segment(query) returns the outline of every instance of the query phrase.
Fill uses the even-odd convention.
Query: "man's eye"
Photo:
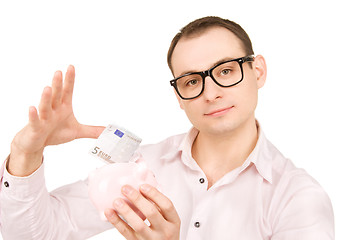
[[[186,84],[186,86],[194,86],[198,84],[198,80],[196,79],[192,79],[194,80],[189,80]]]
[[[227,75],[232,71],[229,69],[223,69],[220,74],[223,75]]]

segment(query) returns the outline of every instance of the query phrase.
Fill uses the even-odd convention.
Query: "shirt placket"
[[[202,173],[200,173],[195,176],[193,180],[194,184],[194,190],[193,197],[194,207],[192,216],[190,220],[188,230],[187,239],[203,239],[204,233],[203,233],[206,226],[207,213],[207,209],[209,208],[210,195],[211,193],[207,190],[208,182],[205,175]]]

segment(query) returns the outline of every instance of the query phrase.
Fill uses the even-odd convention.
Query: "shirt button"
[[[198,228],[200,227],[200,223],[199,222],[195,222],[194,225],[197,229]]]
[[[199,181],[202,185],[205,181],[204,178],[200,178]]]
[[[5,187],[9,187],[9,183],[6,181],[5,180],[4,185]]]

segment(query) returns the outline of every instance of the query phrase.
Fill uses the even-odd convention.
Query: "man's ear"
[[[263,56],[261,55],[257,55],[253,63],[253,67],[255,70],[257,81],[257,85],[258,89],[259,89],[264,86],[266,80],[267,72],[267,68],[265,60]]]
[[[174,91],[174,93],[178,101],[179,105],[182,110],[184,110],[184,109],[183,105],[182,100],[177,93],[175,89],[173,89]]]

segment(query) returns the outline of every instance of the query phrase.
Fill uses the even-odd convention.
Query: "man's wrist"
[[[33,153],[26,153],[20,150],[15,146],[12,144],[11,148],[11,152],[9,156],[6,164],[6,168],[9,173],[14,176],[23,177],[31,175],[34,172],[41,166],[43,158],[43,149],[37,152]]]

